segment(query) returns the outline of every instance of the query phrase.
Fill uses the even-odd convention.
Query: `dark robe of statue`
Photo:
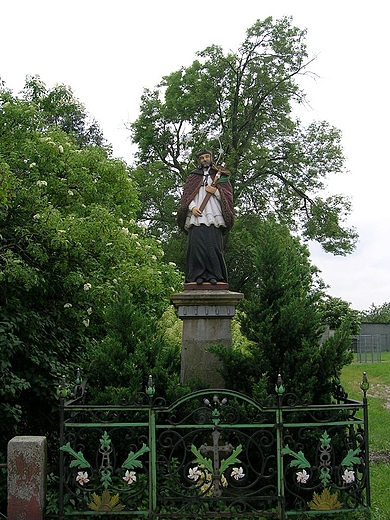
[[[204,161],[203,165],[191,172],[186,181],[184,188],[180,206],[177,216],[178,225],[188,236],[188,241],[186,261],[186,282],[195,282],[200,285],[204,282],[216,283],[229,281],[223,251],[223,235],[232,228],[234,220],[233,193],[229,178],[230,172],[224,168],[212,164],[211,153],[206,151],[198,154],[202,159],[205,153],[210,154],[210,161]],[[199,210],[205,198],[210,197],[200,213]],[[215,185],[214,193],[207,195],[209,187]]]

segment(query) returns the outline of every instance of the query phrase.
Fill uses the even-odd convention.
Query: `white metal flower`
[[[87,291],[91,289],[92,285],[89,283],[85,283],[83,289],[84,287],[84,291]]]
[[[231,476],[233,479],[238,480],[245,477],[245,474],[242,467],[235,467],[232,469]]]
[[[189,471],[188,478],[192,480],[197,481],[200,477],[201,476],[201,472],[197,466],[194,467],[189,469]]]
[[[345,483],[349,484],[355,481],[355,475],[354,471],[345,469],[344,474],[343,473],[342,478],[345,482]]]
[[[64,308],[71,308],[72,306],[72,304],[70,303],[65,303],[64,306]]]
[[[298,483],[306,484],[310,477],[310,476],[306,471],[304,468],[301,472],[297,472],[296,474],[296,478]]]
[[[136,473],[133,471],[131,471],[127,470],[123,479],[129,485],[130,485],[137,480]]]
[[[88,474],[89,473],[80,471],[78,473],[76,477],[76,481],[82,486],[87,483],[89,482]]]

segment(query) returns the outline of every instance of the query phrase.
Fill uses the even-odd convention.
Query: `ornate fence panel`
[[[260,404],[239,393],[223,389],[204,390],[189,394],[170,405],[155,397],[151,378],[146,391],[135,404],[119,406],[88,406],[83,399],[83,384],[77,387],[78,397],[68,403],[61,399],[60,498],[60,518],[71,517],[83,518],[95,515],[152,519],[173,518],[229,518],[284,519],[292,517],[359,510],[368,511],[370,504],[369,489],[366,382],[362,382],[363,402],[349,400],[340,387],[333,405],[313,406],[302,403],[294,395],[285,393],[280,380],[276,387],[277,393]]]

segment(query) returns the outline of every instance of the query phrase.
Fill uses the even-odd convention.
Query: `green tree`
[[[345,301],[340,298],[333,297],[325,294],[321,301],[320,306],[323,318],[323,324],[326,324],[330,329],[334,330],[339,328],[344,320],[348,320],[351,325],[351,335],[355,335],[359,333],[361,320],[359,311],[352,309],[350,303]]]
[[[319,340],[324,319],[320,304],[323,293],[323,285],[317,274],[317,269],[310,264],[308,248],[296,237],[291,236],[287,226],[277,223],[274,218],[263,220],[255,215],[240,219],[234,232],[246,243],[246,263],[242,270],[244,278],[251,282],[246,285],[249,291],[241,305],[239,317],[242,332],[251,342],[250,347],[227,350],[216,349],[224,362],[224,378],[228,385],[259,398],[273,392],[277,377],[280,372],[287,389],[312,402],[323,403],[329,401],[332,388],[332,379],[342,366],[350,362],[348,350],[350,343],[350,322],[344,321],[335,336],[321,344]],[[248,233],[252,239],[249,243]]]
[[[90,402],[96,404],[119,404],[125,400],[129,401],[144,388],[150,373],[159,393],[159,397],[172,396],[180,383],[180,346],[171,344],[159,326],[159,320],[155,313],[147,312],[138,304],[134,303],[132,295],[126,287],[119,287],[106,312],[107,334],[103,340],[92,348],[86,373],[88,374],[90,386]]]
[[[361,311],[360,315],[362,323],[390,323],[390,302],[386,302],[378,306],[372,303],[368,310]]]
[[[298,83],[301,75],[310,75],[309,67],[313,60],[308,58],[305,41],[307,32],[291,25],[291,19],[287,17],[274,21],[271,17],[256,23],[248,29],[245,39],[236,52],[224,53],[221,47],[214,45],[198,53],[198,58],[187,68],[183,67],[165,77],[156,88],[145,90],[141,100],[141,114],[131,126],[134,143],[138,144],[137,162],[133,176],[139,183],[143,217],[156,232],[169,237],[174,227],[174,217],[181,188],[188,173],[193,168],[194,153],[204,146],[213,150],[223,150],[226,167],[231,170],[238,214],[260,214],[264,217],[274,214],[294,232],[299,231],[304,238],[319,241],[325,250],[337,254],[346,254],[354,249],[357,237],[355,229],[346,227],[345,222],[351,207],[347,197],[336,195],[323,198],[321,194],[326,186],[327,176],[344,171],[344,161],[340,131],[324,121],[314,122],[306,128],[292,113],[294,103],[304,103],[305,95]]]
[[[101,130],[97,122],[89,117],[85,107],[74,95],[70,87],[63,85],[57,85],[49,90],[39,76],[27,76],[25,86],[23,90],[23,97],[33,105],[35,106],[40,117],[41,131],[43,131],[54,126],[66,132],[67,134],[72,136],[79,146],[84,146],[90,144],[102,146],[106,143]]]
[[[55,390],[61,375],[72,373],[76,365],[88,363],[97,346],[112,334],[115,321],[109,319],[111,306],[115,305],[117,294],[125,287],[133,306],[147,317],[160,318],[169,304],[169,293],[177,289],[180,279],[176,267],[164,261],[161,245],[136,223],[139,206],[136,189],[125,163],[112,157],[109,147],[99,145],[87,138],[89,132],[82,106],[64,86],[48,90],[40,82],[32,94],[32,79],[20,98],[3,86],[0,91],[0,236],[0,355],[1,359],[0,414],[0,454],[5,452],[7,440],[16,433],[52,434],[58,431],[58,416],[51,412],[56,409]],[[73,119],[81,124],[67,124]]]

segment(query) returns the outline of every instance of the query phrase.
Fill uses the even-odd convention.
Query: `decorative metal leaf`
[[[111,473],[109,470],[102,470],[101,473],[101,479],[100,479],[102,483],[104,488],[107,489],[112,482]]]
[[[213,467],[212,462],[209,458],[205,458],[195,446],[196,445],[192,445],[191,447],[191,451],[196,457],[196,459],[192,462],[196,462],[200,465],[202,465],[211,473],[213,473]]]
[[[93,492],[92,498],[92,502],[88,503],[88,506],[91,510],[104,512],[121,511],[126,507],[119,503],[119,494],[114,495],[110,495],[109,491],[104,490],[101,496],[100,496]]]
[[[330,447],[330,443],[331,439],[327,432],[328,431],[324,431],[324,432],[320,439],[322,441],[321,446],[323,448],[328,448]]]
[[[320,495],[314,492],[312,501],[308,503],[311,510],[317,510],[321,511],[330,510],[336,510],[342,508],[342,504],[338,500],[338,492],[331,494],[329,490],[326,487]]]
[[[109,436],[105,430],[100,440],[100,444],[102,448],[108,448],[111,444],[111,440]]]
[[[296,459],[290,462],[290,466],[293,467],[297,467],[301,469],[308,468],[312,467],[305,457],[302,451],[297,452],[297,453],[290,449],[288,445],[286,445],[283,449],[281,453],[283,454],[281,455],[289,455]]]
[[[222,460],[220,467],[220,471],[221,475],[231,464],[237,463],[241,463],[241,462],[237,457],[242,451],[242,445],[240,444],[227,459]]]
[[[354,464],[360,464],[360,458],[355,455],[357,455],[361,452],[360,448],[356,448],[355,450],[350,449],[347,454],[345,458],[343,460],[341,464],[343,466],[350,466]]]
[[[331,480],[331,476],[329,472],[329,469],[321,468],[320,475],[320,477],[319,477],[324,488],[328,485]]]
[[[81,451],[77,452],[71,448],[70,443],[69,441],[67,444],[61,447],[60,448],[61,451],[67,452],[75,458],[75,460],[71,460],[70,467],[79,467],[80,469],[85,468],[90,468],[91,466],[86,460],[84,457],[83,453]]]
[[[142,462],[138,460],[137,461],[138,457],[140,457],[145,453],[149,452],[151,450],[143,443],[142,447],[135,453],[131,451],[128,455],[127,459],[125,461],[122,465],[122,467],[128,469],[132,469],[136,467],[141,468],[142,466]]]

